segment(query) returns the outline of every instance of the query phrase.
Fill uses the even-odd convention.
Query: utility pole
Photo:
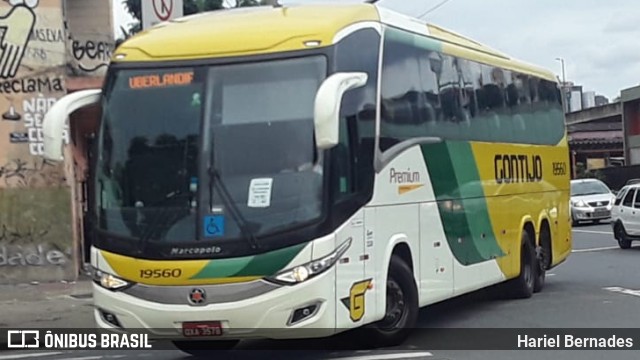
[[[561,62],[562,76],[563,87],[566,86],[566,82],[565,67],[565,62],[563,58],[556,58],[556,60]]]
[[[571,95],[569,91],[568,90],[567,82],[566,81],[565,62],[563,58],[559,57],[555,59],[561,63],[562,81],[561,90],[562,88],[562,96],[564,100],[565,104],[565,110],[564,108],[565,113],[571,112],[571,105],[570,103],[571,99]]]

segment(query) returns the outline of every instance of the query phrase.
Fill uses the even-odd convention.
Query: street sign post
[[[183,16],[183,0],[142,0],[142,24],[144,30],[159,23]]]

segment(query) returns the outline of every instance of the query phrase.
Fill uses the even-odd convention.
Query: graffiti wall
[[[69,36],[68,56],[69,62],[68,69],[71,75],[79,76],[104,76],[114,48],[114,41],[111,11],[111,2],[102,0],[77,0],[75,1],[67,1],[67,16],[66,23]]]
[[[0,283],[59,280],[75,277],[75,265],[72,260],[73,247],[71,228],[71,199],[65,169],[61,164],[49,163],[39,156],[43,153],[43,141],[42,126],[44,115],[56,100],[65,94],[65,80],[67,56],[67,40],[62,9],[62,0],[0,0],[0,124]],[[67,134],[65,141],[69,142]]]

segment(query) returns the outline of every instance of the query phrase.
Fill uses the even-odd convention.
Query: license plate
[[[599,217],[608,216],[609,214],[609,212],[605,210],[606,211],[595,211],[594,214],[595,217]]]
[[[223,335],[223,330],[222,325],[220,321],[214,321],[212,322],[186,322],[182,324],[183,336],[188,337],[202,337],[219,336]]]

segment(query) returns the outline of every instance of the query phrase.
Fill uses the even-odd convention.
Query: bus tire
[[[543,226],[543,227],[540,233],[540,244],[536,248],[536,255],[537,273],[535,279],[533,292],[536,293],[540,292],[544,287],[546,275],[546,269],[550,268],[551,262],[551,235],[549,230],[547,226]]]
[[[387,280],[386,311],[383,319],[367,326],[363,330],[360,338],[364,346],[373,347],[387,347],[399,345],[407,339],[417,322],[419,312],[418,293],[413,272],[407,264],[398,255],[392,255],[390,262]]]
[[[223,340],[221,341],[173,341],[174,346],[181,351],[186,353],[195,357],[210,357],[213,355],[219,355],[219,350],[232,350],[239,342],[239,340]]]
[[[522,234],[521,247],[520,269],[520,273],[518,277],[510,281],[509,286],[510,294],[512,298],[520,299],[529,298],[533,295],[535,283],[535,279],[537,275],[538,263],[536,256],[534,247],[533,247],[529,232],[525,230]]]

